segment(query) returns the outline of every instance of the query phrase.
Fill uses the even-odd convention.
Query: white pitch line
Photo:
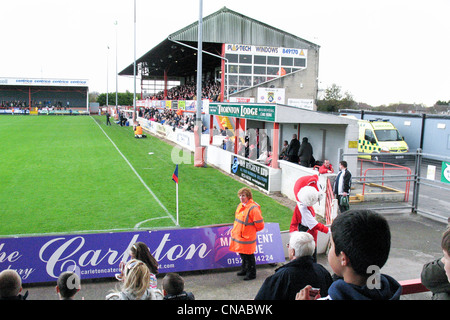
[[[139,229],[142,224],[150,221],[161,219],[166,219],[170,217],[165,216],[167,217],[158,217],[152,218],[142,221],[138,223],[134,226],[134,229]]]
[[[90,116],[91,118],[97,125],[109,140],[113,145],[126,162],[141,182],[144,186],[149,192],[170,218],[171,218],[174,224],[177,225],[176,221],[174,218],[167,209],[156,196],[153,192],[146,184],[139,174],[137,172],[132,165],[119,149],[116,145],[103,129],[95,120],[92,116]]]

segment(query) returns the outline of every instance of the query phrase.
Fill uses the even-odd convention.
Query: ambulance
[[[360,158],[370,159],[376,161],[401,163],[405,161],[405,153],[409,152],[409,147],[395,126],[386,119],[376,119],[372,120],[359,120],[359,129],[358,152],[361,153],[371,153],[371,155],[359,155]],[[383,157],[383,154],[392,154],[392,155]]]

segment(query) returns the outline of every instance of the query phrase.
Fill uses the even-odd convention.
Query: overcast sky
[[[311,0],[203,0],[203,17],[225,7],[320,45],[319,76],[319,89],[324,89],[335,83],[351,93],[356,101],[376,105],[401,102],[408,103],[423,103],[431,107],[437,100],[450,100],[450,0],[419,1],[415,0]],[[133,62],[133,50],[134,0],[13,0],[1,0],[0,5],[1,55],[0,64],[0,77],[61,78],[89,79],[90,91],[106,92],[107,70],[109,65],[109,91],[115,91],[116,47],[116,31],[117,27],[118,50],[117,63],[119,72]],[[170,34],[198,20],[199,0],[137,0],[136,39],[137,59],[166,38]],[[119,77],[119,92],[133,91],[132,78]]]

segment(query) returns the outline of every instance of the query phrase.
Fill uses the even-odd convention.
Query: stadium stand
[[[231,272],[229,277],[226,269],[219,277],[214,273],[193,273],[182,277],[189,281],[195,281],[198,286],[208,286],[208,292],[195,291],[196,296],[205,299],[251,299],[256,294],[261,282],[254,282],[255,287],[234,283],[231,279],[235,279],[235,272]],[[4,90],[0,92],[1,108],[8,108],[8,104],[19,105],[25,103],[26,108],[31,100],[31,106],[38,105],[52,105],[64,107],[67,100],[66,93],[58,91],[48,91],[36,92],[29,100],[29,92],[20,87],[15,90]],[[266,29],[273,39],[281,39],[272,46],[282,47],[292,47],[299,46],[308,50],[311,54],[309,70],[315,70],[314,65],[315,61],[312,55],[317,46],[302,39],[292,36],[287,37],[278,30],[258,22],[247,19],[247,22],[252,24],[261,29]],[[142,117],[188,130],[195,117],[178,114],[173,110],[167,109],[161,112],[154,108],[142,108]],[[143,66],[142,70],[148,70],[146,76],[164,77],[160,70],[167,70],[167,68],[150,68],[153,62],[163,61],[161,51],[165,50],[167,57],[174,55],[182,51],[173,44],[170,39],[166,39],[161,45],[156,47],[139,61]],[[408,268],[412,266],[417,268],[421,263],[420,257],[404,256],[404,252],[411,250],[412,245],[409,238],[403,244],[399,239],[392,251],[397,255],[397,259],[403,262],[406,261],[405,265],[395,264],[396,275],[402,274],[413,279],[414,269],[411,273]],[[166,99],[172,100],[195,99],[196,91],[195,81],[186,83],[168,90],[166,98],[163,91],[157,93],[151,99],[161,100]],[[207,98],[213,101],[220,101],[220,83],[213,81],[208,81],[203,87],[202,98]],[[400,281],[404,289],[403,294],[417,293],[426,291],[418,279]],[[218,13],[211,15],[210,20],[216,19],[219,14],[226,15],[230,21],[240,21],[246,18],[225,8]],[[86,107],[86,99],[79,97],[77,91],[70,91],[70,106]],[[98,288],[102,288],[102,284],[93,282],[91,296],[86,292],[86,299],[104,299],[104,292],[98,293]],[[190,77],[196,63],[183,63],[184,68],[191,68],[192,70],[179,70],[177,76],[183,75]],[[30,291],[30,299],[36,299],[48,297],[45,293],[39,296],[39,287],[32,287]],[[429,221],[423,224],[424,234],[436,233],[436,228],[429,227]],[[212,71],[220,63],[217,59],[209,60],[205,57],[206,64],[210,63]],[[189,38],[180,37],[188,32],[182,29],[175,35],[186,42],[193,41]],[[408,226],[400,224],[398,234],[412,233],[411,229],[405,230]],[[52,292],[48,296],[55,297],[53,287],[44,287],[44,291]],[[226,41],[212,42],[208,46],[216,48]],[[186,55],[180,58],[195,62],[193,54]],[[122,71],[120,75],[132,74],[132,66]],[[318,77],[312,72],[305,79],[313,79],[313,85]],[[267,267],[267,274],[273,273],[272,267]],[[234,295],[232,296],[226,291],[230,286]],[[316,88],[311,84],[310,92],[315,92]],[[417,248],[412,248],[420,252],[425,252],[421,247]],[[256,78],[253,85],[260,83],[260,79]],[[326,264],[326,257],[321,257],[324,264]],[[255,43],[255,45],[266,45],[266,43]],[[205,18],[205,24],[209,20]],[[239,24],[235,25],[247,25],[243,23]],[[109,283],[106,287],[111,288]]]
[[[175,131],[175,128],[181,129],[184,131],[188,131],[193,132],[195,116],[195,114],[191,115],[187,114],[182,115],[171,109],[165,109],[160,112],[157,108],[151,107],[151,108],[148,107],[144,108],[140,108],[139,112],[139,116],[152,121],[171,126]]]
[[[151,99],[162,100],[196,100],[196,82],[190,82],[183,85],[177,86],[168,90],[167,91],[167,98],[164,97],[164,91],[161,91],[152,96],[148,97]],[[220,101],[218,100],[220,93],[220,83],[213,81],[207,81],[202,84],[202,99],[208,99],[211,101]]]
[[[0,88],[0,109],[8,109],[17,107],[22,108],[52,108],[60,110],[65,108],[86,109],[87,105],[88,87],[68,84],[64,85],[58,85],[54,84],[48,85],[33,83],[39,79],[29,79],[23,80],[15,78],[3,78]],[[63,80],[49,80],[44,82],[61,81]]]

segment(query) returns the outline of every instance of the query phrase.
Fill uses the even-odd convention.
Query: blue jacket
[[[387,275],[381,274],[380,277],[381,285],[381,289],[370,289],[366,286],[359,286],[347,283],[344,280],[340,279],[333,282],[328,291],[329,298],[333,300],[399,300],[402,291],[402,287],[396,280],[391,277]]]

